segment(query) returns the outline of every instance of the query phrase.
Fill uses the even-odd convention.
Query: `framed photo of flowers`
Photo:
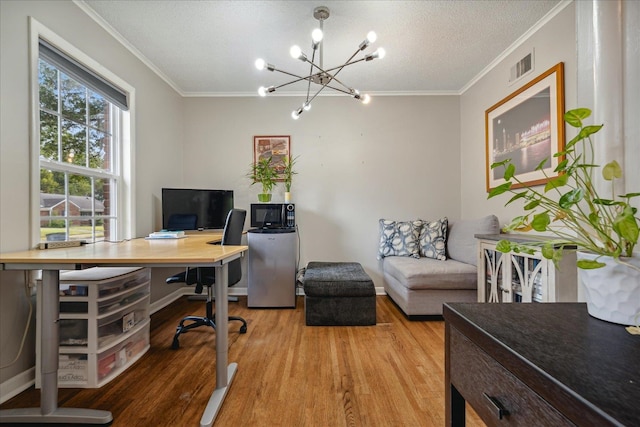
[[[278,177],[277,181],[281,181],[285,178],[282,177],[285,167],[285,159],[290,159],[290,146],[291,140],[290,136],[254,136],[254,165],[262,159],[271,157],[271,162],[275,167],[278,173]]]
[[[493,163],[509,159],[516,169],[516,176],[523,184],[514,184],[511,188],[543,184],[558,174],[555,170],[562,157],[554,157],[555,153],[563,151],[565,143],[564,130],[564,90],[563,63],[559,63],[491,107],[485,111],[486,151],[486,189],[488,193],[491,189],[504,183],[504,167],[490,168]]]

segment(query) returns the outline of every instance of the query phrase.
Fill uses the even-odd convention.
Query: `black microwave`
[[[288,203],[260,203],[258,204],[251,204],[251,219],[250,226],[256,228],[291,228],[295,227],[295,205]]]

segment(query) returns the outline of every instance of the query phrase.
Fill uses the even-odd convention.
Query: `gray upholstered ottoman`
[[[304,276],[305,308],[306,326],[363,326],[376,324],[376,307],[375,288],[373,282],[359,263],[321,262],[310,262],[307,266]]]

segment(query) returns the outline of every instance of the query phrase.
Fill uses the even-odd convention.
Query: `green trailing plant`
[[[516,169],[509,159],[491,165],[492,169],[504,166],[504,178],[506,182],[490,190],[488,198],[511,192],[513,196],[504,206],[523,199],[525,214],[515,218],[502,230],[526,232],[533,230],[554,235],[552,239],[543,243],[530,243],[520,244],[503,240],[498,243],[497,249],[503,252],[533,252],[532,245],[541,247],[542,255],[557,265],[566,246],[572,247],[598,255],[595,260],[578,260],[578,268],[589,269],[604,267],[604,263],[597,259],[601,256],[609,256],[621,263],[620,257],[631,257],[638,241],[640,221],[637,216],[638,209],[631,204],[631,199],[638,197],[640,193],[631,193],[615,196],[615,181],[622,177],[622,170],[617,161],[611,161],[602,168],[594,163],[594,143],[592,138],[604,125],[584,125],[582,121],[591,115],[591,109],[579,108],[565,113],[564,120],[568,125],[578,129],[578,134],[567,143],[564,150],[554,155],[560,160],[555,170],[560,175],[549,179],[544,188],[526,187],[516,176]],[[601,168],[602,177],[611,184],[611,198],[601,197],[597,192],[593,182],[594,173]],[[550,159],[546,159],[535,168],[544,172],[544,165]],[[519,189],[513,189],[514,182],[525,186]]]
[[[276,180],[278,177],[278,173],[276,168],[272,161],[272,157],[260,159],[252,165],[248,177],[253,181],[251,185],[261,182],[262,188],[262,194],[270,194],[273,188],[276,184]]]
[[[293,169],[298,157],[292,158],[287,156],[284,160],[284,168],[282,174],[284,181],[285,191],[290,193],[293,176],[298,173]]]

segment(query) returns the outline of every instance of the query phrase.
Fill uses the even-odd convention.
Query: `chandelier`
[[[274,92],[278,89],[291,84],[303,81],[307,82],[306,98],[302,106],[294,110],[291,115],[293,119],[298,119],[301,114],[311,108],[311,102],[326,88],[344,93],[365,104],[370,103],[370,95],[362,94],[357,90],[344,84],[337,76],[345,67],[364,61],[368,61],[385,56],[385,50],[381,48],[358,59],[354,59],[359,53],[364,51],[370,44],[375,42],[377,37],[374,31],[370,31],[365,39],[358,47],[354,54],[341,65],[324,69],[322,44],[323,36],[323,23],[330,15],[329,9],[324,6],[314,8],[313,17],[319,21],[319,28],[313,30],[311,48],[312,48],[311,59],[305,54],[299,46],[295,45],[290,48],[290,54],[294,59],[310,64],[309,76],[301,76],[279,69],[262,59],[257,59],[254,64],[258,70],[276,71],[295,78],[293,80],[277,86],[261,87],[258,90],[259,95],[263,97]],[[318,86],[314,86],[315,94],[311,92],[311,83]]]

